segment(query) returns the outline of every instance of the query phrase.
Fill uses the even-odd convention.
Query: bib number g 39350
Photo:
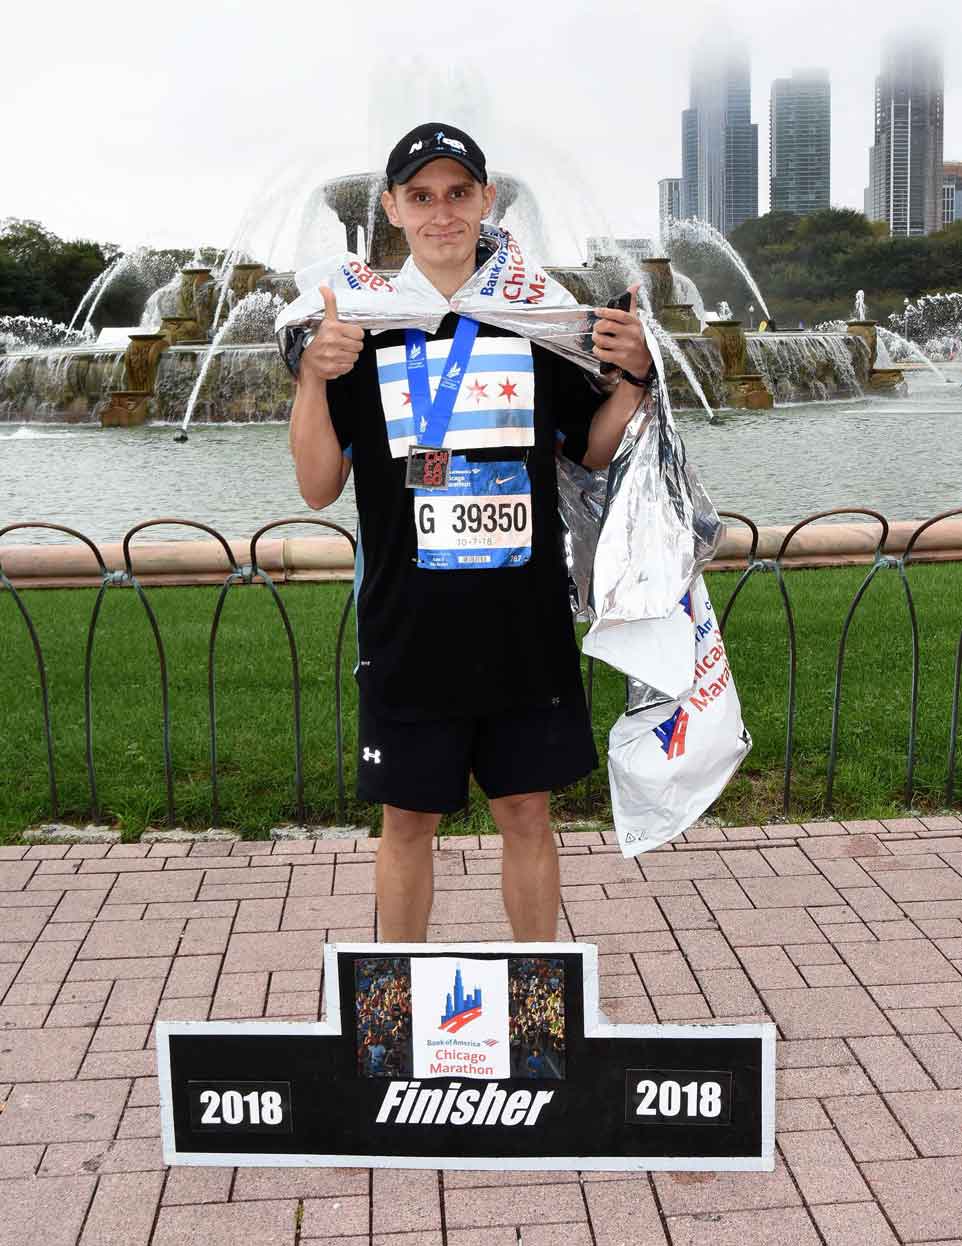
[[[521,461],[469,462],[462,456],[454,455],[446,490],[415,490],[414,515],[418,549],[418,566],[427,569],[492,568],[523,565],[531,558],[531,490],[526,465]]]

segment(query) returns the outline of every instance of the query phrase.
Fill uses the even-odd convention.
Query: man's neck
[[[422,274],[447,301],[468,281],[475,271],[475,263],[473,257],[465,261],[464,265],[454,268],[446,266],[439,268],[426,263],[422,260],[414,258],[415,265]]]

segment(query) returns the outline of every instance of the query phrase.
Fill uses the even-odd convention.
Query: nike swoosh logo
[[[502,485],[514,479],[516,474],[513,474],[506,477],[495,477],[495,485],[498,486]]]

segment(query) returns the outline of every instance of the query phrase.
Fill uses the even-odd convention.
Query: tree
[[[799,318],[835,318],[849,314],[856,290],[864,289],[873,316],[880,317],[887,308],[929,291],[962,289],[962,225],[956,225],[928,237],[890,238],[884,223],[868,221],[862,213],[849,209],[832,208],[803,217],[778,212],[745,222],[730,234],[731,244],[742,254],[778,320],[789,321]],[[733,272],[724,273],[724,281],[735,296],[725,295],[744,314],[745,301]],[[713,260],[704,278],[715,299],[723,276],[718,260]],[[703,273],[695,275],[700,284]]]
[[[42,316],[58,321],[68,321],[90,284],[118,253],[117,246],[80,239],[66,242],[37,221],[8,218],[0,223],[0,313]]]

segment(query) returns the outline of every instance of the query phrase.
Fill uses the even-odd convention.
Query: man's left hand
[[[648,371],[652,361],[637,312],[637,284],[630,288],[631,299],[629,311],[603,307],[594,309],[598,318],[592,334],[594,344],[592,353],[603,362],[610,363],[636,377],[643,377]]]

